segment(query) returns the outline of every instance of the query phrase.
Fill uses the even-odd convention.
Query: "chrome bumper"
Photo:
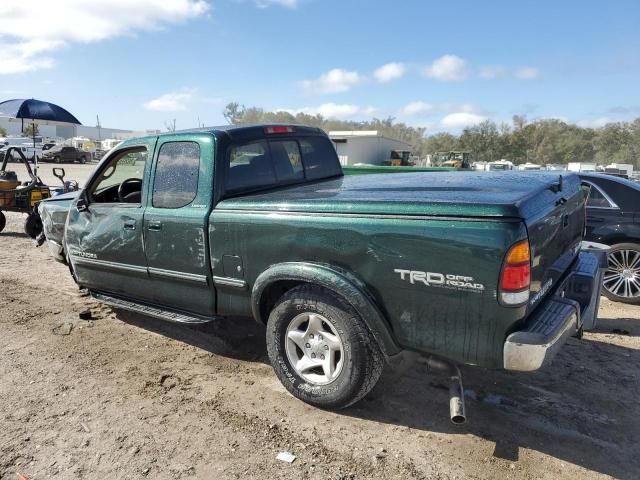
[[[66,263],[65,258],[63,252],[63,246],[56,242],[51,240],[47,240],[47,244],[49,251],[50,255],[56,260],[63,263]]]
[[[531,326],[526,330],[514,332],[507,337],[504,346],[504,368],[508,370],[525,371],[531,371],[536,370],[549,363],[569,336],[576,334],[580,326],[579,304],[571,300],[557,297],[546,303],[541,311],[532,319]]]
[[[506,370],[532,371],[549,364],[569,336],[577,335],[581,328],[589,330],[596,326],[603,271],[606,266],[607,249],[595,248],[584,248],[552,297],[543,302],[529,318],[525,329],[511,333],[504,342],[503,365]]]

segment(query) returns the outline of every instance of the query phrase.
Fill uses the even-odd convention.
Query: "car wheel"
[[[61,158],[59,156],[55,156],[54,159],[54,163],[59,164],[61,163]]]
[[[279,379],[291,394],[305,402],[321,408],[332,409],[346,408],[364,397],[374,386],[380,377],[385,361],[379,346],[360,316],[343,298],[329,290],[314,285],[302,285],[289,291],[277,302],[268,319],[266,336],[269,359]]]
[[[0,231],[1,233],[4,229],[6,225],[6,218],[3,212],[0,211]]]
[[[43,230],[43,225],[39,214],[35,213],[30,213],[25,221],[24,230],[27,235],[33,239],[36,239]]]
[[[612,246],[608,254],[608,267],[604,274],[603,285],[603,293],[610,299],[614,301],[633,304],[640,304],[640,245],[632,243],[620,243]]]
[[[87,160],[86,157],[83,156],[79,158],[79,163],[84,164],[86,164]]]

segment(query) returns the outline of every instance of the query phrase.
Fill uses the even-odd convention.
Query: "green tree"
[[[34,123],[31,123],[24,128],[23,132],[23,136],[27,137],[31,137],[39,135],[39,128],[38,124]]]

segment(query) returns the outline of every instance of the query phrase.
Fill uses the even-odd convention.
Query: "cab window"
[[[101,172],[97,180],[89,189],[92,202],[99,203],[126,203],[141,204],[144,172],[148,154],[146,147],[136,147],[117,153]]]
[[[154,180],[152,205],[157,208],[180,208],[189,204],[196,198],[200,165],[200,147],[198,143],[190,141],[166,142],[161,147],[159,151]]]

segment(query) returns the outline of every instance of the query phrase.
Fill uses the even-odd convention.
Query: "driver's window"
[[[117,154],[102,171],[97,182],[93,186],[90,191],[93,203],[125,203],[140,204],[142,196],[142,189],[145,166],[147,158],[147,150],[144,146],[135,148],[128,149]]]

